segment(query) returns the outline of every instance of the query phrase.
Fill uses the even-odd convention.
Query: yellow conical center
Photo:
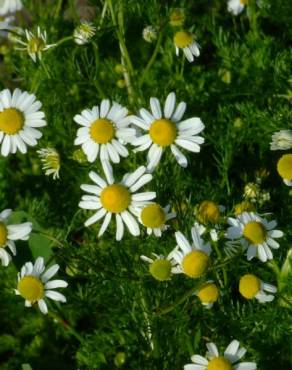
[[[250,202],[248,201],[244,201],[240,203],[235,205],[235,214],[238,215],[239,215],[244,212],[255,212],[256,210],[255,206]]]
[[[6,245],[7,239],[7,234],[8,234],[6,225],[4,223],[0,222],[0,247],[2,247]]]
[[[110,185],[103,189],[100,196],[101,202],[104,208],[108,211],[114,213],[119,213],[125,211],[128,207],[131,201],[131,197],[130,193],[126,187],[122,185],[118,184],[112,184],[114,185]]]
[[[243,5],[247,5],[249,1],[250,0],[240,0],[240,3]]]
[[[192,278],[197,278],[201,276],[204,273],[208,266],[209,262],[209,258],[207,254],[199,250],[193,250],[184,257],[182,262],[182,266],[184,273],[188,276]]]
[[[165,259],[157,259],[150,265],[149,270],[151,274],[156,280],[161,281],[165,281],[170,279],[171,275],[171,262]]]
[[[97,143],[100,144],[104,144],[110,142],[113,138],[115,134],[115,130],[114,126],[112,122],[106,119],[105,119],[100,118],[93,122],[90,128],[90,135],[93,140]]]
[[[182,11],[179,9],[175,9],[171,12],[170,17],[170,24],[173,26],[179,26],[183,25],[185,18],[183,11]]]
[[[0,112],[0,131],[2,131],[6,134],[11,135],[15,134],[21,130],[24,124],[24,118],[22,113],[18,110],[14,108],[7,108]]]
[[[218,205],[211,201],[206,200],[201,203],[198,210],[197,217],[200,222],[205,224],[209,222],[215,224],[219,222],[220,215],[220,211]]]
[[[285,154],[287,155],[283,155],[278,162],[277,167],[278,172],[279,174],[283,179],[292,180],[292,154]]]
[[[166,220],[165,213],[162,207],[158,204],[152,204],[148,205],[142,210],[141,215],[141,219],[144,226],[151,228],[158,228],[162,226],[165,222]]]
[[[211,303],[216,302],[219,296],[219,291],[217,287],[214,283],[207,283],[201,288],[197,294],[199,298],[202,303]]]
[[[254,245],[261,244],[266,240],[266,236],[267,234],[266,230],[261,222],[256,221],[252,221],[248,223],[247,223],[243,230],[243,235],[250,243]]]
[[[169,146],[170,145],[175,141],[177,134],[177,132],[175,124],[169,120],[165,119],[158,119],[160,120],[155,120],[151,125],[149,132],[151,138],[153,142],[163,147]]]
[[[18,283],[18,287],[17,288],[21,296],[25,299],[29,301],[34,302],[39,300],[43,298],[44,294],[44,285],[37,277],[29,275],[28,276],[24,276]]]
[[[212,359],[209,363],[207,367],[207,370],[232,370],[232,366],[230,362],[225,358],[220,356],[221,357],[216,357]]]
[[[255,275],[249,274],[245,274],[247,275],[242,276],[240,280],[239,287],[239,291],[244,298],[248,299],[252,299],[260,290],[260,281]]]
[[[184,48],[188,46],[193,42],[193,38],[192,34],[186,31],[179,31],[174,35],[174,39],[173,40],[176,47],[180,48]]]
[[[34,37],[28,42],[27,49],[29,53],[36,53],[41,51],[45,48],[45,44],[44,40],[40,37]]]

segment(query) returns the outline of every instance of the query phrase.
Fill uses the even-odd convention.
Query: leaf
[[[49,239],[43,235],[35,233],[31,233],[28,243],[33,257],[34,257],[35,260],[37,257],[43,257],[45,261],[49,261],[48,260],[52,255],[53,254]]]
[[[22,370],[33,370],[32,367],[28,364],[22,364]]]

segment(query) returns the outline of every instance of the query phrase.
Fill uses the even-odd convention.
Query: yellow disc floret
[[[20,131],[22,128],[24,124],[24,117],[22,113],[18,110],[14,108],[6,108],[8,109],[4,109],[4,111],[0,112],[0,131],[4,132],[4,133],[9,135],[13,135]]]
[[[191,33],[186,31],[179,31],[174,35],[174,39],[173,39],[175,46],[179,48],[183,48],[187,47],[192,44],[193,40],[193,37]]]
[[[108,211],[114,213],[119,213],[125,211],[128,207],[131,201],[131,198],[130,193],[126,187],[122,185],[118,184],[112,184],[114,185],[110,185],[103,189],[100,196],[101,202],[104,208]]]
[[[278,172],[280,176],[284,179],[288,180],[292,180],[292,154],[285,154],[287,155],[283,155],[278,162],[277,167]]]
[[[40,37],[34,37],[28,42],[27,47],[28,53],[32,53],[34,54],[40,52],[44,49],[46,45],[44,40]]]
[[[235,205],[234,210],[235,208],[235,215],[237,215],[237,216],[244,212],[255,212],[256,210],[255,205],[250,202],[246,200],[240,203]]]
[[[204,224],[208,223],[212,223],[215,224],[219,222],[220,215],[220,211],[218,205],[215,203],[211,201],[205,200],[207,201],[203,201],[200,205],[197,213],[197,217],[200,222]]]
[[[160,120],[155,120],[151,125],[150,127],[149,134],[153,142],[163,147],[165,147],[171,145],[175,140],[177,136],[177,132],[176,127],[174,123],[167,119],[158,119]]]
[[[6,245],[7,239],[7,234],[8,234],[6,225],[4,223],[0,222],[0,247],[2,247]]]
[[[250,0],[240,0],[240,3],[243,5],[247,5],[249,1]]]
[[[216,302],[219,296],[219,291],[217,287],[214,283],[207,283],[201,287],[197,294],[201,302],[207,304]]]
[[[184,12],[180,9],[175,9],[171,11],[170,16],[170,22],[171,26],[177,27],[175,26],[182,26],[184,22],[185,18]]]
[[[93,122],[90,128],[90,135],[91,137],[96,143],[101,144],[105,144],[109,142],[113,139],[115,133],[115,129],[113,123],[107,119],[100,118]]]
[[[18,286],[17,288],[21,296],[25,299],[31,302],[34,302],[39,300],[43,298],[44,294],[44,286],[40,279],[34,276],[28,275],[29,276],[25,276],[18,282]]]
[[[242,276],[240,280],[239,287],[239,291],[244,298],[248,299],[252,299],[260,290],[260,288],[261,284],[259,279],[254,275],[250,274],[245,274],[247,275]]]
[[[266,239],[267,232],[264,226],[261,222],[257,221],[251,221],[246,224],[243,230],[243,235],[251,244],[255,245],[262,244]]]
[[[150,265],[149,270],[151,274],[156,280],[161,281],[165,281],[170,279],[171,275],[171,262],[165,259],[157,259]]]
[[[221,357],[216,357],[212,359],[209,363],[207,367],[207,370],[232,370],[232,366],[230,362],[225,358],[220,356]]]
[[[182,266],[184,273],[188,276],[192,278],[197,278],[201,276],[204,273],[208,266],[209,262],[209,258],[207,254],[202,251],[198,250],[193,250],[184,257],[182,262]]]
[[[142,210],[141,215],[141,220],[144,226],[151,228],[159,228],[164,224],[166,220],[165,213],[162,207],[158,204],[151,204],[149,205],[148,205]]]

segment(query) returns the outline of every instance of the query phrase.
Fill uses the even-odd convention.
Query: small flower
[[[185,56],[189,62],[193,62],[194,60],[194,56],[197,57],[200,55],[200,47],[198,43],[194,40],[194,37],[190,32],[186,31],[178,31],[174,36],[173,40],[177,57],[179,54],[179,50],[182,49]]]
[[[220,213],[225,211],[225,207],[221,205],[219,205],[212,201],[206,200],[202,202],[201,202],[196,213],[196,218],[203,224],[207,224],[209,223],[214,224],[218,224],[220,219]]]
[[[217,286],[211,281],[209,281],[199,288],[199,289],[196,293],[196,294],[201,302],[205,307],[205,308],[210,309],[217,300],[218,300],[219,296],[219,290]]]
[[[91,109],[86,109],[74,117],[74,121],[83,127],[78,129],[76,138],[74,142],[75,145],[81,145],[83,150],[86,155],[89,162],[94,162],[99,155],[101,161],[105,160],[109,160],[115,163],[120,163],[120,157],[127,157],[129,153],[124,144],[132,141],[136,134],[136,130],[129,127],[130,122],[127,116],[128,112],[126,108],[115,102],[111,105],[110,101],[103,99],[99,107],[95,106]]]
[[[80,25],[75,28],[73,34],[74,40],[76,44],[81,45],[87,44],[94,35],[95,35],[96,29],[91,23],[87,22],[82,22]]]
[[[281,130],[277,132],[275,132],[272,136],[272,141],[270,144],[270,149],[273,150],[288,150],[292,148],[292,131],[290,130]]]
[[[255,212],[256,210],[256,209],[253,203],[252,203],[247,200],[245,200],[240,203],[236,204],[234,207],[234,212],[236,216],[237,216],[244,212]]]
[[[259,184],[253,183],[249,183],[245,185],[244,190],[244,198],[249,199],[250,199],[253,201],[255,201],[257,197],[258,198],[260,193],[260,189],[258,185]]]
[[[16,251],[15,240],[28,240],[32,229],[32,222],[27,222],[19,224],[10,224],[8,219],[11,214],[12,210],[10,209],[4,209],[0,214],[0,259],[3,266],[8,266],[11,259],[10,255],[5,248],[8,247],[13,255],[16,256]]]
[[[273,301],[274,297],[273,293],[277,293],[277,288],[271,284],[265,283],[259,279],[259,278],[252,274],[246,274],[240,278],[239,287],[239,291],[242,296],[247,299],[251,299],[256,298],[260,303],[264,303]],[[268,294],[265,292],[272,293],[272,294]]]
[[[35,95],[24,92],[17,88],[12,93],[7,89],[0,92],[0,144],[2,141],[1,154],[6,157],[10,153],[14,153],[18,150],[23,154],[27,152],[27,146],[33,146],[37,145],[37,140],[41,138],[43,134],[37,129],[46,125],[46,121],[44,119],[44,113],[39,110],[42,106],[41,102],[37,100]]]
[[[157,30],[154,26],[150,25],[146,27],[143,30],[142,34],[143,38],[146,42],[150,43],[154,42],[157,38]]]
[[[229,0],[228,3],[227,7],[229,12],[236,16],[242,12],[247,4],[248,4],[249,0]]]
[[[251,212],[244,212],[235,218],[228,218],[228,223],[232,226],[227,229],[227,237],[233,241],[236,239],[247,251],[247,260],[251,260],[255,257],[259,258],[263,263],[274,258],[270,248],[275,249],[279,249],[279,243],[274,240],[275,238],[279,238],[283,236],[283,232],[275,229],[277,222],[273,220],[269,222],[255,213]]]
[[[133,140],[131,144],[138,147],[134,151],[142,151],[149,149],[147,158],[148,162],[147,167],[150,172],[158,165],[164,150],[169,148],[180,166],[186,167],[188,163],[187,159],[177,147],[177,145],[189,151],[196,153],[200,152],[200,145],[204,143],[204,138],[197,135],[203,131],[205,127],[200,118],[196,117],[191,118],[181,121],[186,109],[186,102],[180,102],[175,109],[176,101],[175,93],[172,92],[167,96],[164,107],[164,111],[162,112],[159,100],[155,97],[150,98],[151,113],[144,108],[140,109],[140,117],[136,116],[131,117],[133,124],[146,131],[146,134],[140,136]]]
[[[284,183],[288,186],[292,186],[292,154],[284,154],[279,160],[277,164],[277,170],[279,174],[282,178]]]
[[[178,8],[171,10],[171,12],[169,18],[169,23],[174,27],[179,27],[183,25],[185,20],[185,15],[183,10]]]
[[[139,220],[147,229],[147,234],[150,236],[153,232],[155,236],[160,237],[163,231],[164,231],[169,227],[166,224],[167,221],[176,217],[176,213],[172,212],[169,212],[171,206],[167,205],[166,207],[162,208],[158,203],[152,203],[145,206],[141,211],[139,215]]]
[[[36,260],[34,265],[30,262],[25,263],[18,275],[18,284],[15,293],[22,296],[25,300],[25,306],[30,307],[37,302],[40,310],[43,314],[47,314],[48,310],[45,298],[49,298],[53,300],[65,303],[66,299],[64,295],[53,290],[57,288],[64,288],[68,286],[67,282],[63,280],[49,280],[55,275],[59,269],[59,265],[53,265],[45,272],[44,258],[38,257]]]
[[[149,269],[150,274],[157,280],[160,281],[165,281],[170,280],[172,274],[175,274],[177,270],[175,261],[172,258],[172,251],[166,258],[162,255],[158,255],[154,253],[152,253],[155,258],[155,259],[150,258],[146,256],[142,255],[140,257],[142,260],[150,264]]]
[[[43,167],[42,167],[45,172],[45,176],[53,175],[53,179],[55,180],[59,178],[60,162],[60,158],[59,154],[56,149],[52,148],[44,148],[37,151],[39,155],[43,164]]]
[[[110,222],[113,215],[115,215],[116,223],[116,240],[121,240],[124,233],[124,222],[130,233],[135,236],[140,235],[139,225],[133,215],[137,215],[142,207],[155,198],[156,192],[148,192],[136,193],[137,190],[152,180],[152,175],[146,173],[146,168],[142,166],[132,173],[126,174],[121,182],[115,182],[114,179],[111,166],[105,161],[103,165],[104,172],[106,177],[106,181],[100,177],[96,172],[90,171],[89,176],[95,185],[82,184],[80,188],[91,195],[84,195],[79,205],[80,208],[92,210],[96,210],[96,213],[85,222],[85,226],[88,226],[103,218],[104,219],[98,235],[99,238],[105,232]]]
[[[1,0],[0,5],[0,16],[6,15],[6,14],[10,13],[14,13],[22,9],[23,6],[21,0]]]
[[[193,364],[188,364],[184,366],[184,370],[254,370],[258,367],[255,363],[251,362],[244,362],[238,363],[239,360],[244,356],[246,352],[246,348],[239,348],[240,344],[237,340],[233,340],[228,346],[225,351],[223,356],[220,356],[217,346],[213,343],[207,343],[206,345],[208,350],[206,358],[199,355],[193,355],[191,358]]]

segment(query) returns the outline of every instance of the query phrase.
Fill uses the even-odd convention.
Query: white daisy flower
[[[6,15],[8,13],[14,13],[22,9],[23,6],[21,1],[19,0],[0,0],[0,16]]]
[[[278,249],[280,244],[273,239],[283,237],[283,232],[275,229],[277,222],[273,220],[269,222],[267,220],[252,212],[243,212],[235,218],[228,218],[228,222],[231,226],[227,229],[227,238],[233,241],[236,239],[247,251],[247,260],[251,260],[255,257],[259,258],[263,262],[273,259],[273,255],[271,249]]]
[[[94,35],[95,35],[96,29],[90,22],[82,22],[81,24],[74,29],[73,36],[74,40],[76,44],[81,45],[87,44]]]
[[[157,38],[157,30],[155,26],[150,25],[148,26],[147,26],[143,29],[142,34],[143,39],[147,42],[150,43],[154,42]]]
[[[150,258],[146,256],[142,255],[140,257],[143,261],[148,263],[150,264],[149,269],[150,274],[157,280],[159,281],[163,281],[170,280],[172,274],[178,273],[177,272],[176,263],[173,259],[173,252],[170,252],[167,257],[153,253],[151,254],[156,258]]]
[[[159,100],[155,97],[150,98],[151,113],[144,108],[140,109],[140,117],[132,116],[132,123],[147,132],[147,133],[133,140],[131,144],[138,147],[134,151],[143,151],[150,148],[147,156],[148,162],[147,170],[151,171],[157,166],[161,158],[164,149],[170,147],[172,153],[175,157],[179,165],[186,167],[188,163],[186,158],[177,147],[177,145],[189,151],[197,153],[200,151],[200,145],[204,142],[204,138],[198,135],[205,127],[200,118],[196,117],[191,118],[181,121],[186,109],[186,102],[180,102],[175,109],[176,98],[175,93],[171,92],[167,97],[164,108],[164,112],[162,113]]]
[[[173,40],[175,47],[176,54],[178,57],[180,49],[182,49],[185,56],[189,62],[193,62],[194,60],[194,56],[197,57],[200,55],[200,48],[199,44],[195,41],[194,36],[190,32],[186,31],[179,31],[175,33]]]
[[[42,133],[37,129],[40,127],[46,126],[45,115],[40,109],[42,105],[40,101],[36,100],[36,96],[27,92],[23,92],[17,88],[12,93],[7,89],[0,91],[0,144],[2,141],[1,152],[2,156],[8,156],[9,153],[14,153],[18,150],[22,153],[27,153],[27,146],[33,146],[37,145],[37,139],[41,139]]]
[[[5,250],[5,246],[9,248],[12,255],[16,256],[16,251],[15,240],[28,240],[32,229],[32,222],[27,222],[19,224],[10,224],[8,220],[11,214],[12,210],[10,209],[4,209],[0,214],[0,259],[3,266],[8,266],[9,262],[10,262],[11,258],[10,254]]]
[[[259,278],[252,274],[246,274],[240,278],[239,287],[239,291],[242,296],[247,299],[251,299],[255,298],[261,303],[270,302],[274,300],[274,295],[277,291],[277,288],[273,285],[263,282]],[[266,294],[271,293],[273,294]]]
[[[66,299],[64,295],[52,289],[61,288],[66,288],[68,285],[66,281],[62,280],[49,280],[55,275],[59,269],[59,265],[55,264],[53,265],[45,271],[44,259],[39,256],[36,260],[34,265],[30,262],[25,263],[18,275],[18,284],[15,293],[22,296],[25,300],[25,306],[30,307],[37,302],[40,310],[43,314],[47,314],[48,310],[45,298],[49,298],[53,300],[65,303]]]
[[[37,152],[43,164],[43,170],[45,171],[45,175],[48,176],[52,175],[54,180],[58,179],[59,177],[60,165],[60,158],[59,154],[55,148],[43,148],[37,151]]]
[[[181,232],[176,232],[175,237],[178,245],[176,247],[172,252],[172,258],[176,261],[177,265],[177,269],[176,273],[183,273],[192,278],[198,278],[204,274],[210,262],[211,247],[209,243],[205,244],[200,235],[199,231],[196,227],[192,227],[191,231],[192,239],[192,245]]]
[[[247,5],[249,0],[229,0],[227,6],[228,11],[234,15],[236,16],[240,14],[244,9],[246,5]]]
[[[100,160],[108,160],[114,163],[120,163],[120,157],[127,157],[129,153],[125,146],[125,143],[130,142],[136,136],[136,130],[129,127],[129,118],[127,117],[128,111],[126,108],[115,102],[111,104],[109,100],[102,100],[100,107],[95,106],[91,109],[86,109],[74,117],[75,122],[82,126],[77,132],[77,137],[74,143],[76,145],[82,145],[82,149],[86,155],[89,162],[94,162],[99,154]]]
[[[217,300],[218,300],[219,296],[219,290],[217,286],[215,285],[213,281],[209,281],[200,287],[196,293],[196,294],[204,307],[205,305],[205,308],[210,309]]]
[[[206,344],[208,351],[205,358],[199,355],[193,355],[191,358],[193,364],[188,364],[184,366],[184,370],[248,370],[255,370],[257,367],[256,363],[250,362],[237,362],[244,356],[246,352],[246,348],[240,348],[240,344],[237,340],[233,340],[228,346],[225,351],[223,356],[220,356],[217,346],[213,343],[208,343]]]
[[[170,204],[163,208],[158,203],[152,203],[147,205],[140,211],[139,215],[139,219],[140,223],[147,227],[147,234],[150,235],[153,233],[156,237],[161,237],[163,231],[164,231],[170,226],[166,225],[167,221],[176,217],[176,213],[170,212]]]
[[[270,149],[273,150],[288,150],[292,148],[292,131],[290,130],[281,130],[277,132],[275,132],[272,136],[272,140],[270,144]]]
[[[110,222],[113,215],[115,215],[116,223],[116,240],[121,240],[124,233],[124,224],[126,225],[130,233],[135,236],[141,235],[138,223],[133,215],[137,215],[143,206],[156,197],[156,192],[148,192],[136,193],[137,190],[152,180],[152,175],[146,173],[146,168],[142,166],[132,173],[129,173],[124,176],[121,182],[115,182],[110,164],[106,161],[102,162],[106,180],[102,179],[98,174],[92,171],[88,175],[96,185],[81,185],[81,189],[89,193],[91,195],[83,195],[79,207],[85,209],[96,210],[96,213],[85,222],[85,226],[89,226],[101,219],[104,218],[103,222],[98,235],[99,238],[106,230]]]
[[[288,186],[292,186],[292,154],[284,154],[279,160],[277,164],[277,170],[279,174],[282,178],[284,183]]]

